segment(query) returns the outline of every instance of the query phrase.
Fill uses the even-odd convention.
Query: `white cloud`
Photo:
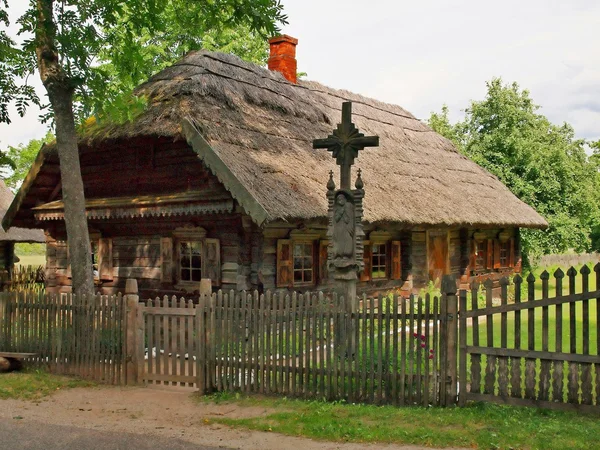
[[[438,111],[444,103],[449,104],[454,120],[472,99],[481,99],[485,93],[485,82],[498,75],[508,82],[517,81],[521,87],[529,89],[535,102],[543,106],[542,111],[555,123],[570,122],[579,137],[600,138],[600,112],[596,107],[600,94],[600,44],[597,31],[600,27],[600,2],[593,0],[564,1],[558,0],[505,0],[501,2],[474,0],[423,0],[419,2],[391,0],[283,0],[290,22],[282,31],[300,39],[297,53],[299,70],[307,72],[308,77],[333,87],[346,89],[403,106],[419,118],[426,119],[431,111]],[[24,121],[16,119],[10,127],[0,124],[0,145],[15,144],[43,135],[45,128],[37,123],[37,113],[32,111]]]

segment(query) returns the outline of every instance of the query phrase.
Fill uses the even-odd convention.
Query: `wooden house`
[[[358,290],[366,291],[397,289],[407,292],[417,290],[451,272],[464,283],[474,276],[494,277],[520,269],[519,227],[546,227],[546,220],[518,199],[495,177],[458,152],[452,144],[402,108],[314,82],[295,79],[295,39],[284,36],[271,40],[270,71],[228,54],[200,51],[191,53],[138,88],[137,93],[148,97],[148,109],[128,125],[93,125],[80,138],[80,155],[97,288],[106,294],[124,289],[126,278],[136,277],[144,294],[198,291],[200,278],[210,278],[214,289],[330,289],[326,264],[326,182],[335,162],[326,150],[312,150],[312,139],[326,137],[340,120],[342,101],[353,101],[353,120],[364,134],[380,136],[380,147],[362,150],[354,166],[362,169],[365,191],[365,267]],[[3,227],[43,227],[47,245],[47,291],[70,290],[70,265],[65,230],[58,157],[54,144],[43,147],[3,221]]]
[[[0,284],[3,285],[12,278],[12,269],[15,262],[17,262],[14,250],[15,243],[45,243],[45,237],[43,231],[39,229],[30,229],[13,227],[6,231],[0,228]],[[0,180],[0,215],[4,215],[11,204],[13,200],[14,196],[8,187],[5,185],[4,181]]]

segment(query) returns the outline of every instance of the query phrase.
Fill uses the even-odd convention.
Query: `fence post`
[[[458,328],[457,324],[458,302],[456,278],[452,275],[444,275],[442,282],[442,300],[445,305],[443,309],[445,313],[441,318],[442,331],[441,342],[443,346],[443,356],[445,360],[443,363],[444,370],[442,374],[445,391],[443,397],[446,399],[442,406],[448,406],[456,403],[457,395],[457,348]]]
[[[124,299],[126,319],[126,384],[130,385],[139,383],[138,364],[137,319],[137,308],[139,300],[137,279],[127,279]]]

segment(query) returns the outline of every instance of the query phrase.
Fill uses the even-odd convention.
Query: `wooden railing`
[[[460,349],[459,379],[460,387],[459,404],[463,405],[469,400],[492,401],[516,405],[534,405],[554,408],[598,411],[600,403],[600,334],[597,329],[600,322],[600,264],[595,267],[595,289],[590,292],[590,269],[585,264],[579,272],[573,268],[567,270],[568,286],[564,286],[565,273],[559,269],[553,275],[553,283],[548,272],[540,274],[541,286],[536,290],[536,278],[531,274],[525,281],[519,276],[514,277],[512,287],[508,278],[501,279],[501,292],[499,304],[494,303],[491,283],[486,283],[484,292],[480,291],[481,286],[473,284],[470,294],[463,290],[460,294]],[[514,289],[514,302],[508,302],[509,289]],[[485,305],[480,304],[483,295]],[[485,316],[485,324],[479,323]]]

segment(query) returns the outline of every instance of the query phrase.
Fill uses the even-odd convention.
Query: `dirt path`
[[[264,450],[301,448],[306,449],[336,449],[355,450],[367,448],[415,450],[423,447],[404,446],[327,443],[269,433],[234,429],[209,423],[211,417],[224,416],[233,418],[250,417],[270,413],[265,407],[243,407],[233,404],[203,404],[191,400],[191,390],[176,388],[124,388],[102,387],[65,390],[39,402],[11,400],[0,400],[0,420],[18,420],[57,425],[66,425],[103,431],[111,430],[180,439],[197,445]]]

